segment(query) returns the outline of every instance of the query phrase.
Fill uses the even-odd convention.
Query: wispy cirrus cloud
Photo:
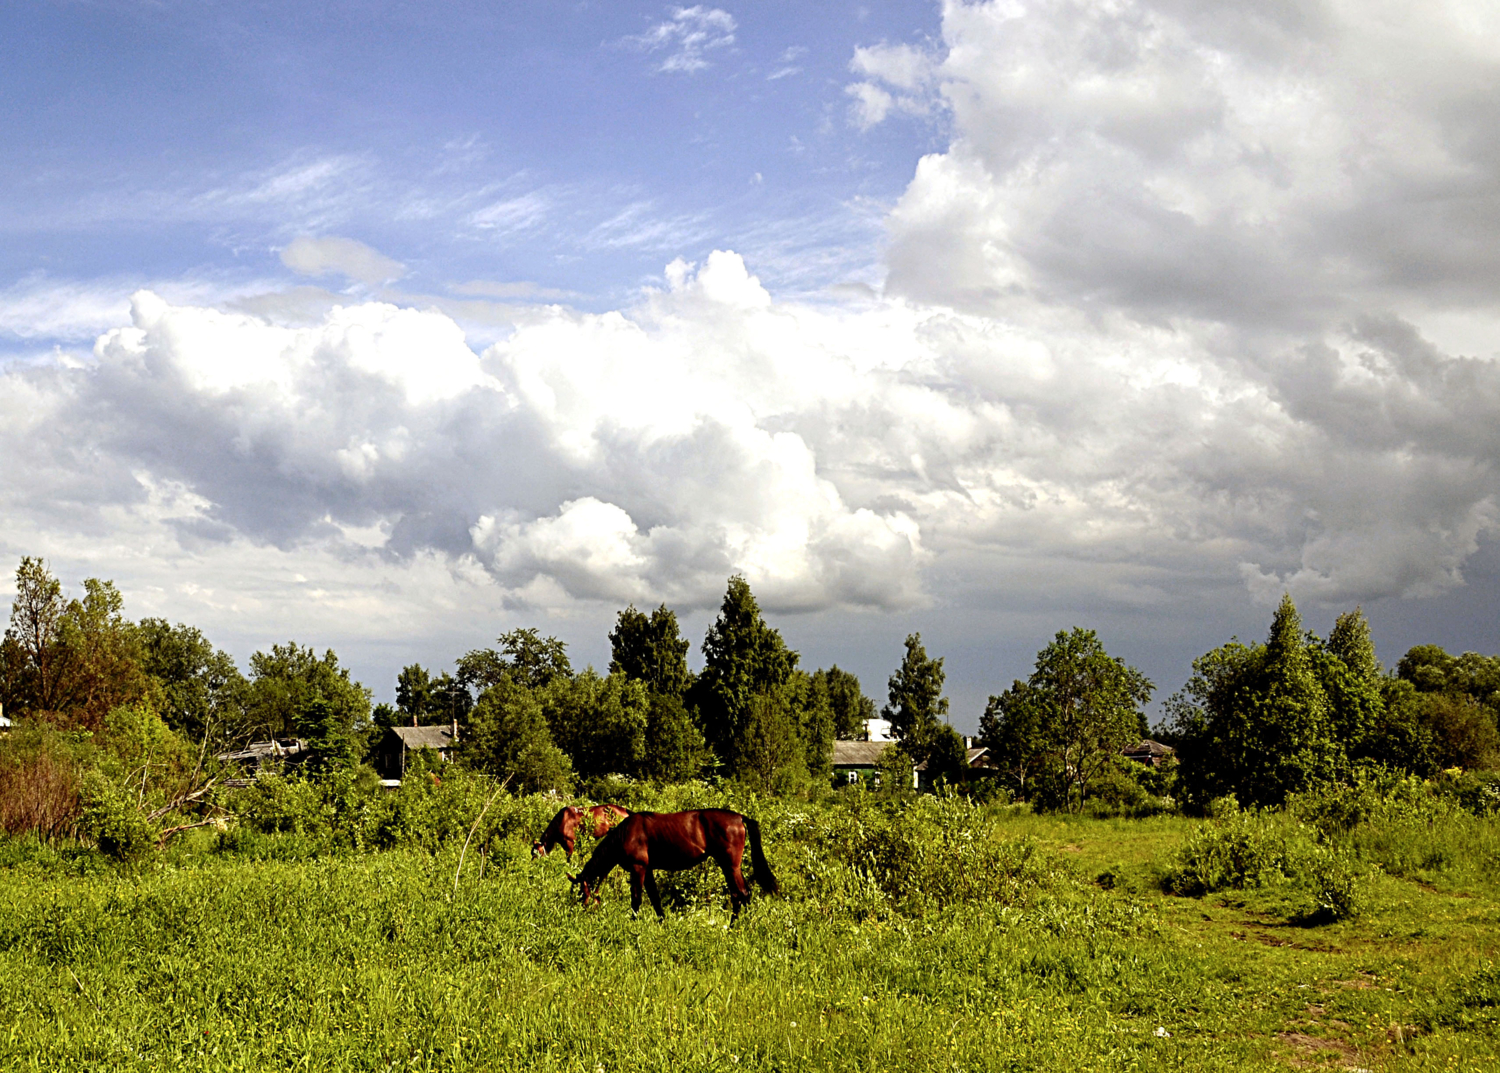
[[[596,248],[634,248],[667,251],[677,250],[703,241],[712,233],[705,214],[661,214],[652,200],[638,200],[596,224],[586,233],[584,244]]]
[[[798,61],[809,51],[805,46],[792,46],[783,51],[778,58],[778,66],[765,76],[767,81],[776,81],[799,73],[803,70]]]
[[[711,66],[706,54],[734,45],[737,22],[730,13],[721,9],[695,5],[689,8],[679,7],[672,9],[671,17],[641,34],[627,37],[620,41],[622,45],[650,53],[667,52],[656,66],[657,72],[690,74]]]

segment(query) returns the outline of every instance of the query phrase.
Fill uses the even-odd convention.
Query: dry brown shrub
[[[80,813],[77,772],[71,764],[44,751],[17,759],[18,762],[0,763],[0,829],[11,835],[33,833],[44,839],[75,837]]]

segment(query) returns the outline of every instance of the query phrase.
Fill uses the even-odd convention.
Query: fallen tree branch
[[[147,820],[154,821],[176,810],[185,804],[198,800],[212,789],[217,780],[217,776],[197,790],[183,794],[148,814]]]

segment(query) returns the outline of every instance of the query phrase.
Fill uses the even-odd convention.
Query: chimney
[[[451,725],[451,742],[456,744],[459,739],[459,732],[457,720],[454,718]]]
[[[411,724],[414,728],[418,726],[418,718],[416,714],[412,714]]]

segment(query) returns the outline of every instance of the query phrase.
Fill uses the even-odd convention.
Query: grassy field
[[[783,895],[760,897],[731,929],[719,876],[687,872],[662,887],[676,907],[666,922],[632,917],[618,872],[596,908],[575,905],[560,858],[530,862],[520,826],[459,858],[463,839],[449,839],[432,851],[326,852],[293,834],[236,842],[204,832],[163,860],[122,871],[93,853],[11,844],[0,851],[0,1069],[341,1070],[973,1070],[1286,1069],[1495,1070],[1500,1057],[1500,899],[1487,871],[1442,864],[1407,879],[1372,870],[1359,917],[1316,926],[1291,924],[1286,891],[1272,887],[1181,898],[1161,891],[1175,851],[1198,825],[1186,819],[1086,820],[928,800],[895,814],[875,806],[746,805],[761,816]],[[1494,845],[1491,820],[1468,842]]]

